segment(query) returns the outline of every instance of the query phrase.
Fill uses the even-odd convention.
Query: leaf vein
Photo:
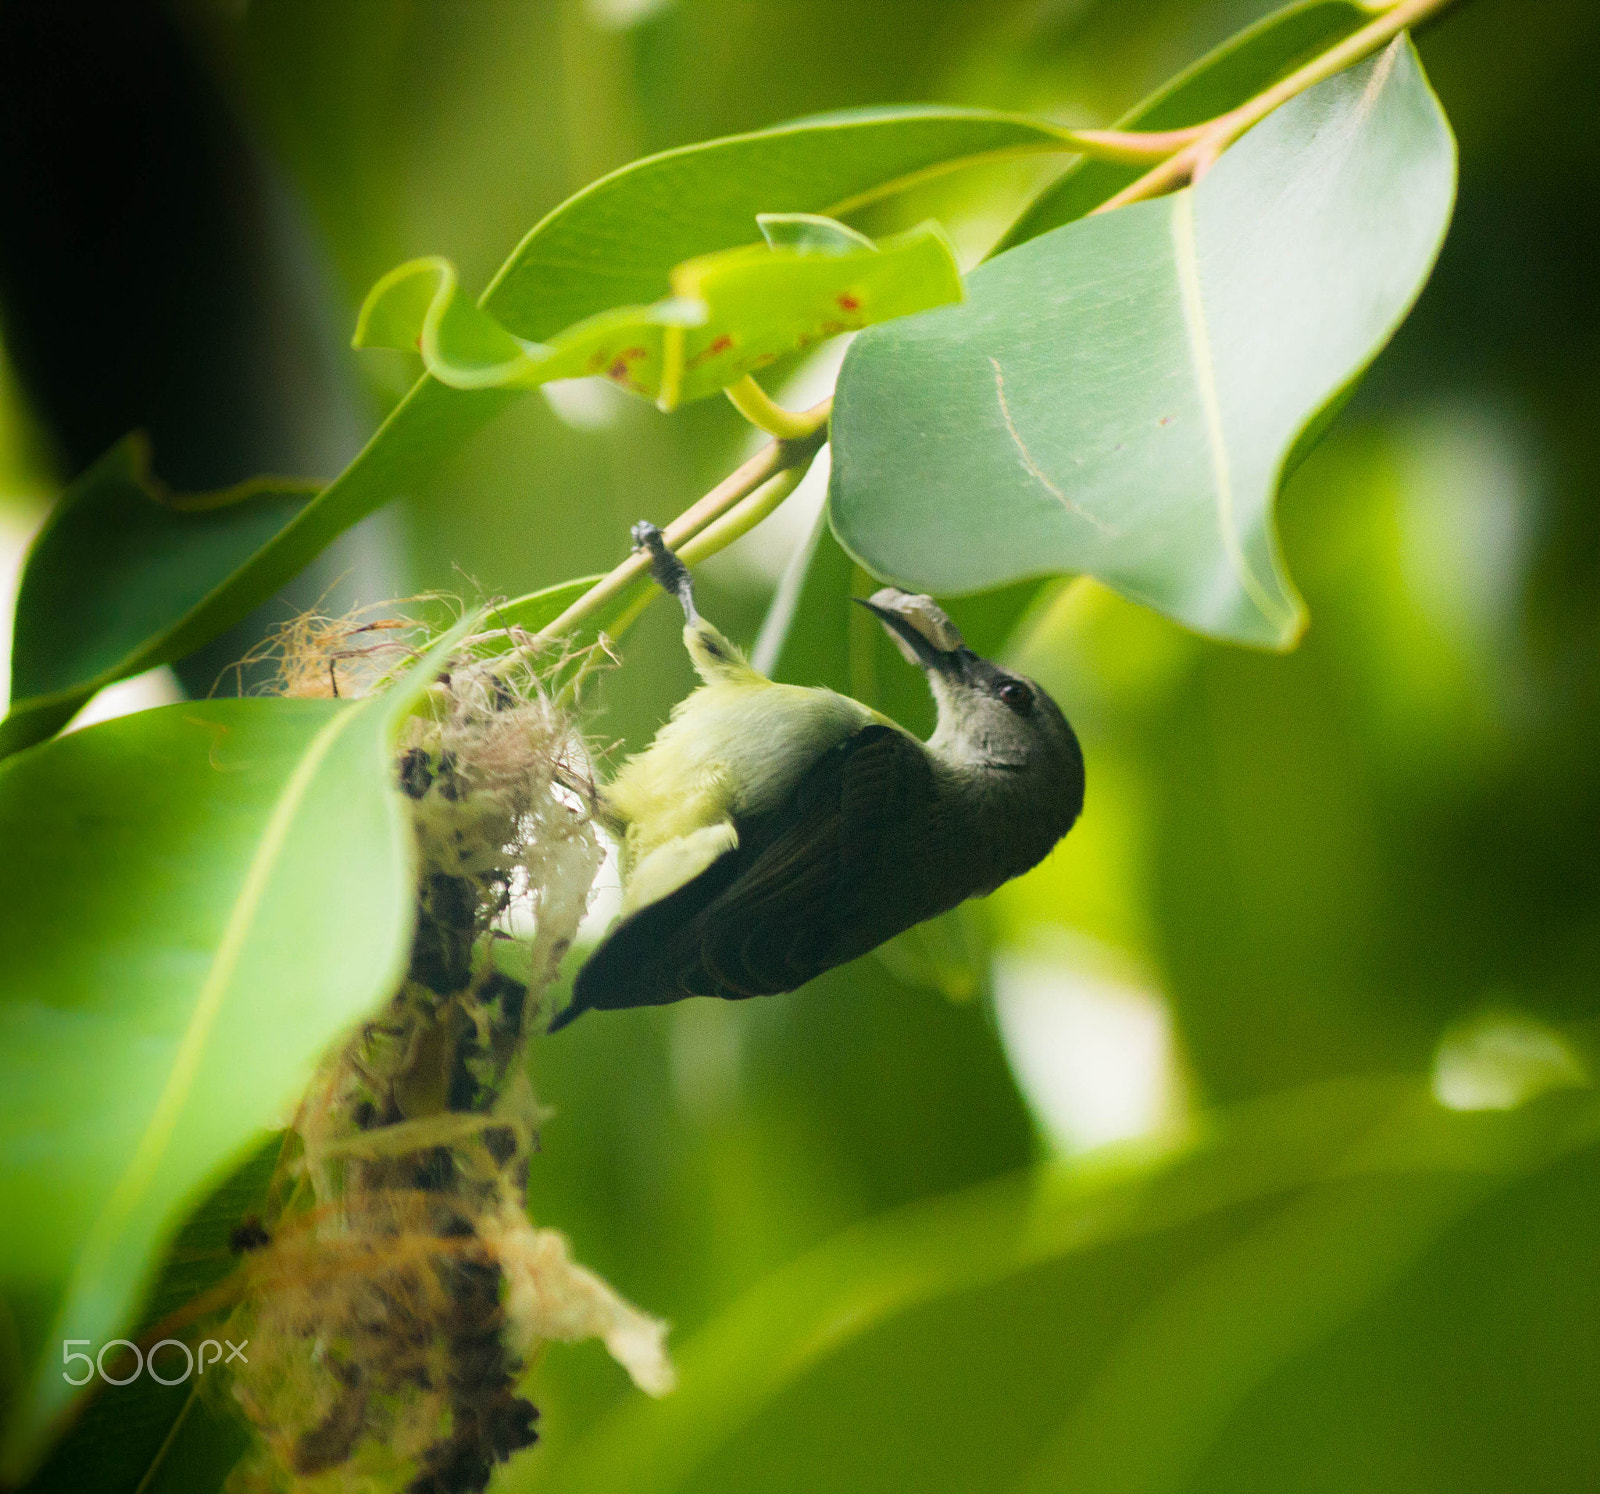
[[[1283,629],[1294,620],[1252,570],[1238,533],[1231,472],[1200,281],[1191,188],[1173,195],[1170,219],[1172,244],[1184,326],[1190,350],[1192,370],[1201,405],[1202,418],[1210,459],[1219,529],[1223,547],[1241,587],[1268,621]]]
[[[1115,528],[1083,508],[1063,492],[1039,467],[1019,433],[1010,410],[1005,390],[1003,373],[999,361],[990,355],[989,360],[994,373],[997,400],[1003,421],[1023,467],[1072,514],[1083,519],[1109,537],[1119,533]]]

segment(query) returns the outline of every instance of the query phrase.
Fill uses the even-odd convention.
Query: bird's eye
[[[1009,680],[1000,685],[997,694],[1002,703],[1015,713],[1024,716],[1031,714],[1034,704],[1033,694],[1027,686],[1019,681]]]

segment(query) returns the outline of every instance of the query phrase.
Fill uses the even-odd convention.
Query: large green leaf
[[[1310,90],[1259,124],[1195,188],[1058,228],[992,260],[969,277],[969,302],[870,330],[856,339],[841,371],[833,417],[832,521],[841,540],[872,572],[918,590],[961,593],[1041,574],[1084,572],[1204,633],[1258,645],[1287,647],[1303,628],[1303,609],[1280,564],[1271,504],[1286,470],[1393,332],[1425,282],[1448,223],[1454,188],[1454,141],[1408,42],[1402,39],[1383,54]]]
[[[1131,131],[1165,131],[1203,123],[1240,105],[1314,55],[1320,53],[1372,20],[1372,10],[1349,0],[1299,0],[1241,32],[1182,72],[1116,122],[1118,128]],[[995,247],[996,254],[1085,215],[1135,180],[1147,167],[1079,157],[1036,199]]]
[[[1297,65],[1370,21],[1371,15],[1352,0],[1299,0],[1226,41],[1117,120],[1118,129],[1162,131],[1200,123],[1239,105]],[[837,571],[842,558],[830,534],[795,561],[763,626],[759,649],[774,668],[784,669],[792,653],[800,661],[799,670],[847,691],[849,675],[843,660],[843,624],[835,631],[824,614],[832,599],[818,611],[815,585],[805,568],[814,562]],[[1132,182],[1146,168],[1079,156],[1030,206],[996,246],[995,254],[1082,216]],[[838,662],[832,673],[816,673],[810,641],[820,631],[829,638]],[[821,581],[830,598],[848,596],[848,559],[842,560],[845,581]],[[792,645],[787,637],[791,621],[803,636]],[[796,606],[803,593],[813,601]],[[784,671],[780,677],[799,680],[799,676]]]
[[[1351,0],[1298,0],[1228,40],[1118,119],[1118,129],[1162,131],[1200,123],[1239,105],[1307,59],[1339,41],[1371,19],[1370,13]],[[784,678],[804,683],[809,678],[848,692],[850,676],[844,653],[844,623],[830,623],[828,614],[848,597],[849,562],[828,533],[795,561],[765,622],[758,648]],[[991,252],[998,253],[1084,215],[1137,178],[1145,167],[1079,156],[1030,206]],[[822,673],[814,644],[825,638],[834,662]],[[815,562],[828,572],[815,582],[806,568]],[[791,623],[800,633],[792,642],[788,636]]]
[[[170,1234],[198,1192],[276,1120],[328,1045],[393,986],[403,968],[413,904],[408,824],[390,778],[393,725],[431,679],[452,634],[396,688],[364,702],[264,699],[188,703],[125,717],[36,747],[0,766],[0,906],[6,961],[0,980],[0,1215],[29,1223],[0,1236],[0,1273],[22,1369],[0,1447],[0,1472],[12,1478],[28,1468],[75,1393],[60,1372],[63,1339],[88,1339],[96,1350],[127,1322]]]
[[[426,378],[419,381],[338,479],[310,497],[311,485],[263,481],[205,498],[172,499],[149,477],[147,448],[137,437],[121,442],[72,485],[29,551],[17,601],[10,712],[0,725],[0,757],[54,733],[102,686],[182,656],[212,639],[272,595],[341,533],[387,501],[414,489],[445,456],[516,397],[500,390],[468,395]]]
[[[1261,1378],[1345,1320],[1472,1208],[1510,1183],[1600,1140],[1600,1109],[1592,1092],[1498,1114],[1452,1114],[1435,1106],[1419,1083],[1384,1079],[1314,1087],[1218,1117],[1206,1142],[1165,1167],[1082,1165],[1055,1178],[1014,1179],[913,1206],[840,1236],[758,1285],[679,1351],[680,1389],[659,1404],[628,1400],[533,1485],[549,1494],[742,1489],[1005,1490],[1017,1487],[1148,1491],[1178,1487],[1168,1475]]]
[[[215,1371],[209,1364],[206,1373],[169,1386],[146,1374],[121,1387],[97,1383],[70,1428],[27,1484],[27,1494],[129,1494],[134,1489],[193,1491],[217,1487],[248,1444],[248,1430],[240,1417],[228,1414],[228,1397],[212,1393]],[[137,1343],[151,1336],[151,1330],[222,1282],[239,1263],[230,1243],[234,1230],[244,1219],[261,1212],[282,1143],[282,1136],[273,1136],[204,1200],[182,1226],[160,1266],[159,1274],[125,1336]],[[176,1351],[164,1350],[159,1371],[170,1380],[176,1378]],[[171,1481],[181,1467],[182,1480]]]
[[[557,379],[600,376],[667,409],[710,396],[779,358],[835,335],[962,298],[962,284],[954,253],[935,222],[876,244],[827,219],[809,216],[810,239],[786,233],[788,241],[722,250],[676,265],[670,273],[671,295],[650,305],[613,307],[560,332],[541,345],[517,339],[486,311],[459,296],[455,267],[435,256],[403,264],[379,281],[363,307],[356,334],[356,345],[420,350],[427,372],[455,388],[532,387]],[[816,242],[826,225],[835,231],[824,244]],[[800,215],[789,215],[783,227],[793,230]]]
[[[1070,149],[1061,131],[1044,121],[983,110],[936,107],[861,109],[676,149],[632,163],[577,193],[533,228],[498,274],[482,299],[483,308],[514,335],[538,343],[610,307],[652,303],[667,294],[672,267],[692,258],[750,242],[757,214],[816,214],[839,217],[929,176],[975,160]]]

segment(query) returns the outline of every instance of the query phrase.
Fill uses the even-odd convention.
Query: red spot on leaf
[[[730,334],[721,334],[710,344],[685,360],[685,367],[691,370],[699,368],[702,364],[714,357],[727,352],[735,346],[735,339]]]
[[[847,312],[854,312],[860,309],[861,303],[858,298],[847,293],[841,293],[836,299],[839,307]]]

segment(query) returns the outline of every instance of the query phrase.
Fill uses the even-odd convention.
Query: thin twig
[[[827,438],[831,397],[805,413],[815,423],[809,434],[796,440],[774,440],[666,526],[663,535],[668,545],[676,550],[774,477],[793,468],[808,466]],[[648,571],[649,556],[634,552],[534,636],[541,643],[571,631]]]
[[[1125,164],[1139,164],[1162,161],[1198,138],[1210,126],[1207,122],[1199,125],[1168,131],[1150,132],[1109,129],[1071,130],[1066,137],[1069,141],[1083,146],[1082,154],[1112,163]]]
[[[1238,107],[1190,131],[1172,131],[1168,137],[1179,143],[1176,152],[1093,210],[1091,215],[1110,211],[1133,202],[1155,198],[1201,177],[1232,142],[1284,103],[1379,49],[1406,29],[1442,11],[1455,0],[1399,0],[1369,24]]]
[[[736,383],[725,387],[723,392],[736,409],[754,426],[780,440],[796,441],[808,438],[826,421],[829,412],[825,405],[802,412],[794,412],[777,405],[752,376],[747,375]]]

